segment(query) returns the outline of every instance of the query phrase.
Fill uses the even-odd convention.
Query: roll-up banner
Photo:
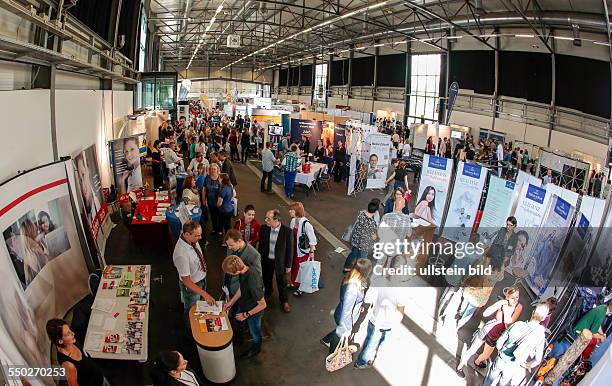
[[[347,191],[347,195],[351,195],[354,191],[357,178],[357,160],[361,157],[362,149],[362,137],[361,132],[357,129],[352,129],[347,132],[347,141],[348,145],[347,149],[350,155],[349,178]]]
[[[79,237],[69,190],[66,162],[57,162],[22,174],[0,185],[0,228],[3,233],[4,242],[0,244],[0,314],[1,323],[13,341],[17,350],[10,359],[12,363],[38,367],[49,365],[49,344],[45,329],[46,321],[52,318],[62,317],[81,299],[88,294],[87,279],[89,273]]]
[[[339,142],[346,146],[346,132],[347,128],[346,125],[340,124],[335,124],[334,131],[334,136],[333,143],[332,145],[334,150],[339,146]],[[323,144],[327,147],[329,145],[327,144]]]
[[[521,228],[535,228],[540,227],[546,211],[548,202],[550,197],[547,193],[545,189],[529,184],[524,184],[519,194],[519,196],[516,211],[513,213],[517,220],[517,226]]]
[[[291,141],[301,143],[304,138],[308,138],[310,143],[309,148],[309,153],[314,153],[317,146],[317,141],[321,139],[322,123],[321,121],[311,120],[299,119],[291,118]]]
[[[424,156],[420,182],[417,196],[418,200],[415,209],[415,213],[427,221],[440,227],[447,198],[453,164],[454,160],[425,154]]]
[[[367,164],[367,180],[366,187],[367,189],[380,188],[384,188],[390,159],[391,137],[388,135],[380,133],[374,133],[369,135],[366,141],[369,143],[368,152],[363,154],[362,162]]]
[[[552,279],[553,285],[558,283],[565,284],[565,282],[579,280],[583,271],[587,267],[588,259],[592,250],[596,234],[596,229],[591,227],[587,217],[583,214],[579,214],[566,247],[558,265],[555,268]]]
[[[103,197],[101,184],[99,170],[96,160],[96,147],[93,145],[76,154],[73,158],[74,169],[76,172],[76,191],[81,211],[81,217],[84,221],[84,225],[89,227],[92,239],[94,240],[101,257],[104,257],[106,241],[111,231],[112,225],[107,205]]]
[[[119,194],[129,193],[142,187],[143,183],[140,160],[139,145],[139,136],[132,136],[108,142],[111,148],[112,163],[115,185]]]
[[[556,195],[564,200],[574,207],[576,208],[579,195],[577,192],[572,191],[551,183],[545,185],[545,188],[549,193],[552,197],[553,194]]]
[[[601,226],[601,224],[605,209],[605,205],[606,203],[604,199],[597,198],[590,196],[583,196],[581,200],[579,211],[584,214],[587,219],[593,228],[597,228]]]
[[[610,273],[612,265],[612,233],[610,230],[612,227],[612,210],[608,210],[603,225],[598,230],[598,237],[592,254],[583,272],[579,283],[581,286],[592,287],[612,287],[612,276]]]
[[[545,296],[552,291],[547,291],[552,277],[554,268],[567,235],[570,223],[573,215],[574,207],[566,201],[556,195],[552,195],[551,204],[547,210],[544,220],[533,245],[527,265],[527,270],[528,274],[526,281],[532,291],[538,296]]]
[[[517,186],[514,182],[510,181],[491,175],[490,177],[486,200],[481,221],[479,227],[483,229],[496,229],[505,226],[506,219],[510,214],[512,208],[512,204],[515,194]]]
[[[448,210],[444,228],[443,235],[446,239],[458,242],[468,242],[478,209],[482,193],[488,170],[476,164],[459,162],[451,199]]]

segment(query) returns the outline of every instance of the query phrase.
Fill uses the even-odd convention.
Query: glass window
[[[317,64],[315,68],[315,82],[313,90],[313,96],[315,101],[319,101],[324,102],[326,101],[327,75],[327,63],[323,64]]]
[[[145,9],[146,8],[142,7],[140,25],[139,53],[138,60],[138,72],[145,72],[146,52],[147,41],[148,33],[148,20],[145,14]]]
[[[413,55],[411,58],[411,76],[410,101],[408,123],[419,122],[422,116],[427,120],[437,121],[436,108],[438,102],[441,56],[440,54],[432,54],[430,55]]]

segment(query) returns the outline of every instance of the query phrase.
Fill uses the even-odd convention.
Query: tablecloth
[[[178,208],[178,205],[172,205],[166,212],[166,219],[170,228],[171,233],[174,240],[177,241],[181,233],[182,225],[180,220],[178,217],[176,212]],[[191,216],[193,221],[200,222],[202,211],[201,207],[193,207],[191,211]]]
[[[322,174],[327,172],[327,164],[311,162],[310,171],[309,173],[298,172],[296,175],[295,183],[303,184],[310,188],[314,182],[319,170],[322,170]]]

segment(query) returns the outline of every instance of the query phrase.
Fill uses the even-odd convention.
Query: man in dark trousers
[[[293,233],[289,228],[281,223],[281,218],[280,213],[277,209],[266,211],[265,224],[261,226],[260,231],[259,251],[261,258],[265,296],[269,299],[273,292],[273,276],[275,276],[282,310],[287,313],[292,310],[288,302],[287,285],[286,275],[291,271],[293,256]]]
[[[227,152],[224,150],[222,150],[218,152],[218,159],[221,164],[221,173],[224,173],[228,174],[231,182],[234,187],[238,185],[237,180],[233,169],[233,165],[231,161],[227,159]]]

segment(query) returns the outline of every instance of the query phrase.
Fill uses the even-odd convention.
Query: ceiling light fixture
[[[514,37],[525,38],[534,38],[534,35],[528,34],[515,34]]]

